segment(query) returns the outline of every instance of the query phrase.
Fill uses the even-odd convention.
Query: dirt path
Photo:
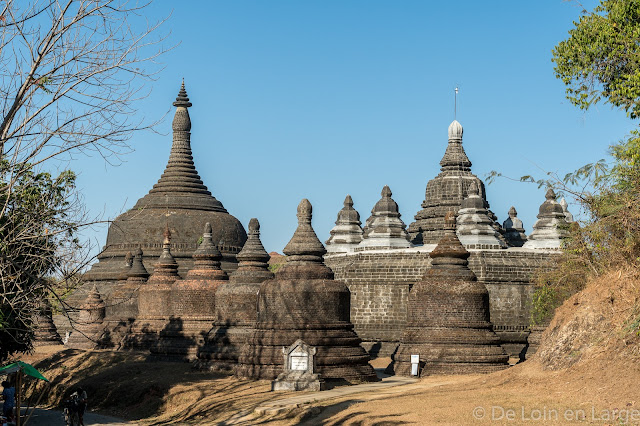
[[[27,426],[46,426],[65,425],[64,418],[62,411],[41,409],[36,408],[32,416],[28,421]],[[108,425],[112,426],[129,425],[127,426],[135,425],[135,423],[130,423],[125,420],[110,416],[103,415],[95,413],[87,412],[84,417],[85,426],[94,425]]]

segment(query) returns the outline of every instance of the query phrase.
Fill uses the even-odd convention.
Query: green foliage
[[[54,178],[49,173],[37,172],[28,164],[23,164],[16,168],[9,167],[9,162],[3,159],[0,163],[0,229],[0,359],[5,359],[9,354],[30,349],[33,336],[33,317],[49,293],[50,283],[46,276],[52,273],[65,261],[61,251],[66,247],[77,246],[77,240],[73,237],[77,227],[70,217],[70,207],[69,194],[74,189],[75,175],[69,171],[64,171]]]
[[[602,100],[622,109],[632,118],[638,118],[640,114],[640,41],[640,0],[603,0],[595,10],[582,16],[569,33],[570,37],[557,45],[553,51],[556,75],[568,86],[566,90],[567,98],[575,105],[585,110]]]
[[[284,264],[285,263],[272,263],[274,264],[269,264],[268,268],[269,270],[270,271],[275,274]]]
[[[552,187],[559,193],[570,194],[581,206],[585,216],[580,225],[571,226],[569,238],[563,242],[563,251],[554,268],[536,273],[535,279],[537,287],[532,299],[532,323],[537,324],[547,321],[554,309],[570,296],[583,289],[589,279],[621,267],[637,270],[640,265],[640,152],[640,131],[636,130],[610,147],[610,161],[601,160],[584,166],[563,176],[550,171],[543,177],[523,176],[518,180],[535,184],[539,187]],[[567,97],[574,105],[586,110],[601,100],[621,109],[632,119],[640,118],[640,0],[603,0],[593,12],[584,14],[569,33],[569,38],[559,43],[553,51],[556,75],[568,86],[566,90]],[[502,175],[494,170],[488,177],[489,183]]]

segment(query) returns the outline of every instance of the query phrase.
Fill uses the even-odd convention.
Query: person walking
[[[4,402],[3,407],[3,414],[9,423],[13,422],[13,412],[15,405],[15,387],[8,382],[3,380],[2,385],[3,389],[2,394],[2,398]]]

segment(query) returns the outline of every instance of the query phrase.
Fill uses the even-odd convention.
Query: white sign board
[[[417,376],[419,375],[419,371],[418,370],[419,364],[412,363],[411,366],[411,375],[413,376]]]
[[[299,348],[297,348],[289,354],[289,363],[290,363],[289,367],[291,370],[302,371],[307,371],[308,367],[309,354],[308,354]]]
[[[411,363],[414,364],[419,364],[419,355],[413,354],[411,356]]]

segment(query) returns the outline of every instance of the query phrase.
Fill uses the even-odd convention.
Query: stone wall
[[[412,285],[421,278],[430,265],[429,253],[433,246],[425,246],[411,249],[358,252],[346,255],[331,255],[325,257],[325,263],[335,272],[335,279],[345,282],[351,291],[351,319],[357,333],[364,341],[363,345],[375,356],[386,356],[394,351],[406,325],[408,295]],[[490,316],[507,352],[518,357],[525,347],[530,319],[528,302],[534,289],[530,279],[535,270],[546,265],[555,252],[513,248],[505,250],[470,250],[469,267],[487,287],[490,297]]]

